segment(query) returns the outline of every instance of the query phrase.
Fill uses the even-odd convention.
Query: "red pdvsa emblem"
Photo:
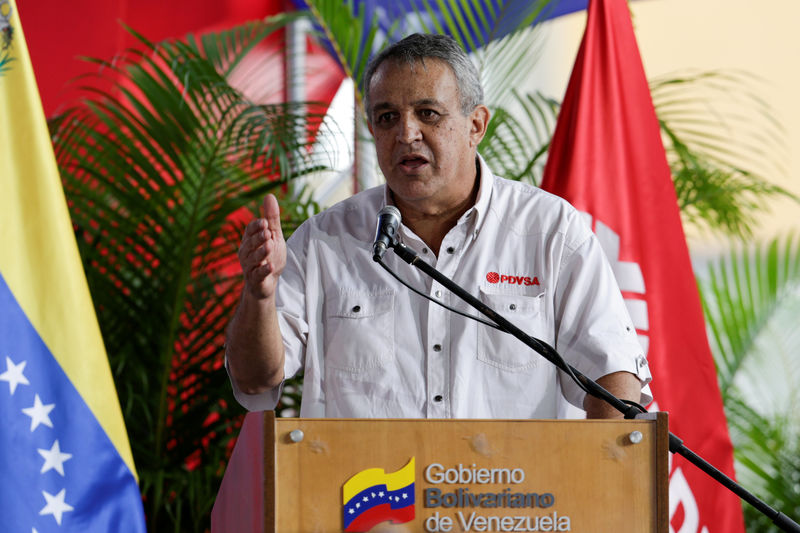
[[[502,283],[527,286],[536,285],[540,285],[538,277],[509,275],[505,274],[501,274],[492,271],[487,273],[486,278],[488,282],[493,284]]]

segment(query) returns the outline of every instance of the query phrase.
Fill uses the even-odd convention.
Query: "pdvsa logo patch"
[[[534,276],[533,277],[527,276],[520,276],[504,274],[500,274],[492,271],[487,273],[486,278],[489,283],[496,284],[506,284],[526,286],[540,285],[538,277]]]
[[[367,532],[379,523],[387,521],[397,524],[412,521],[415,517],[415,460],[413,456],[405,466],[393,473],[386,473],[382,468],[371,468],[359,472],[346,481],[343,487],[343,506],[344,532]]]

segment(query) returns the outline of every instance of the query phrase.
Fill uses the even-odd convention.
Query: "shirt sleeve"
[[[587,229],[585,237],[579,238],[573,247],[567,238],[562,257],[556,290],[555,313],[556,335],[556,349],[568,363],[593,380],[618,371],[626,371],[636,376],[642,385],[642,397],[638,403],[645,405],[652,400],[648,383],[652,380],[643,348],[637,336],[612,270],[596,237]],[[564,372],[559,372],[560,384],[565,398],[573,405],[582,409],[586,393]]]

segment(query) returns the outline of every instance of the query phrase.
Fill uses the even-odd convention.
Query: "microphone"
[[[396,235],[401,221],[401,215],[399,211],[395,206],[388,205],[379,210],[375,237],[373,245],[373,260],[377,262],[381,260],[389,247],[394,245],[397,241]]]

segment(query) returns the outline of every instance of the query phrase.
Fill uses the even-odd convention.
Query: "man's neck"
[[[447,233],[455,226],[462,215],[476,203],[480,187],[480,171],[476,160],[476,173],[472,188],[467,196],[459,203],[446,206],[427,205],[423,203],[417,204],[407,203],[392,195],[393,201],[401,212],[403,223],[425,242],[433,253],[438,256],[439,250],[442,242]]]

